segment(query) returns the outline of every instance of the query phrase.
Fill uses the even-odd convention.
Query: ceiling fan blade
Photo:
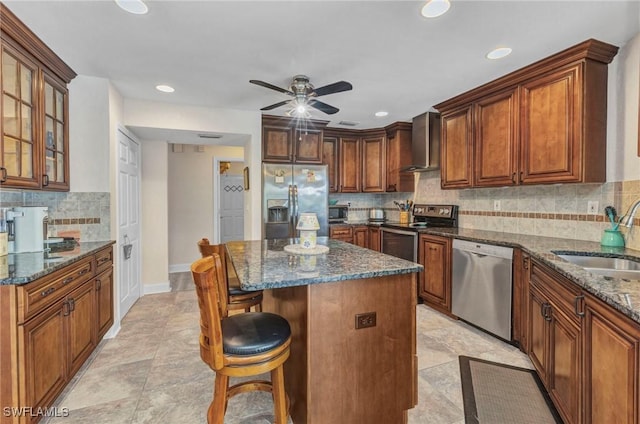
[[[327,114],[334,114],[340,111],[339,110],[339,109],[325,103],[312,99],[308,100],[308,105],[317,109]]]
[[[314,89],[315,94],[317,97],[329,94],[335,93],[352,90],[353,86],[349,82],[343,81],[339,81],[319,88]]]
[[[290,102],[290,100],[286,100],[262,108],[259,110],[265,111],[274,109],[284,105]]]
[[[250,80],[249,82],[257,85],[277,91],[286,94],[293,96],[295,94],[289,90],[281,88],[266,82],[258,80]]]

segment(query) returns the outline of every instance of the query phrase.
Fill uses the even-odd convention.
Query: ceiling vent
[[[349,121],[342,121],[338,122],[338,125],[349,126],[355,126],[359,125],[359,122]]]
[[[198,134],[199,139],[200,138],[211,139],[219,139],[223,137],[222,135],[218,134]]]

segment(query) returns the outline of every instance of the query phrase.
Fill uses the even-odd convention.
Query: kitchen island
[[[242,290],[264,290],[263,310],[276,313],[288,319],[292,329],[291,355],[285,364],[285,386],[291,402],[290,414],[295,424],[321,424],[377,422],[391,424],[407,422],[407,411],[417,404],[416,318],[416,272],[423,270],[421,265],[335,240],[319,237],[319,244],[329,246],[329,252],[318,255],[297,255],[284,251],[284,246],[295,243],[294,239],[234,242],[226,243],[230,263],[229,272],[236,274]]]

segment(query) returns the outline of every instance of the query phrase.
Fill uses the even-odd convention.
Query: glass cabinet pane
[[[64,182],[65,180],[64,167],[64,155],[58,152],[57,157],[57,164],[56,181],[59,182]]]
[[[4,152],[3,157],[4,165],[7,171],[7,175],[12,176],[17,176],[19,171],[17,156],[19,149],[19,141],[13,138],[4,136]]]
[[[50,180],[54,180],[55,181],[54,175],[55,169],[56,171],[54,154],[51,150],[46,150],[45,157],[45,174],[50,177],[49,178]]]
[[[21,93],[20,98],[24,103],[33,104],[32,97],[32,89],[33,71],[28,68],[24,66],[20,66],[21,86]]]
[[[54,91],[53,87],[49,84],[45,82],[45,94],[44,92],[45,100],[45,112],[47,115],[54,116]]]
[[[33,177],[33,170],[32,166],[33,162],[33,147],[30,143],[22,142],[21,145],[21,160],[22,160],[20,177],[29,178]]]
[[[32,108],[28,105],[22,103],[22,114],[21,118],[22,126],[22,139],[28,141],[32,141]]]
[[[7,95],[3,95],[3,124],[4,134],[9,135],[16,137],[20,137],[19,130],[19,115],[18,102],[13,98]]]
[[[64,131],[63,124],[58,122],[57,124],[56,122],[56,150],[60,152],[64,152]]]
[[[45,147],[48,149],[54,149],[55,147],[54,126],[54,122],[52,118],[48,117],[46,117],[45,122]]]
[[[18,97],[18,63],[16,59],[5,51],[2,51],[2,88],[5,93],[8,93],[15,97]]]
[[[64,120],[64,96],[62,92],[56,90],[56,111],[55,116],[57,120],[62,121]]]

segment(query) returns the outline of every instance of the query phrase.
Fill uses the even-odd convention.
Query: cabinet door
[[[400,172],[403,167],[411,165],[411,142],[412,138],[411,127],[405,128],[398,129],[388,136],[386,141],[387,145],[386,164],[386,192],[407,192],[414,191],[414,174],[410,172]]]
[[[582,122],[581,107],[582,66],[577,66],[555,72],[522,85],[521,164],[521,183],[573,182],[581,180],[582,151],[580,147]]]
[[[357,138],[352,138],[340,137],[339,162],[339,174],[340,182],[338,190],[340,192],[346,192],[353,193],[360,192],[361,183],[360,182],[361,169],[360,165],[361,163],[360,159],[361,155],[360,146],[360,140]]]
[[[471,106],[454,111],[442,116],[441,175],[441,184],[442,188],[456,188],[471,187],[472,181],[471,167],[472,165],[472,111]]]
[[[291,163],[293,159],[292,144],[292,138],[293,136],[291,128],[282,126],[275,126],[263,125],[263,161],[267,162],[286,163]]]
[[[293,163],[310,164],[321,164],[323,159],[323,143],[322,130],[308,129],[296,129],[294,136],[294,144]]]
[[[369,243],[369,248],[376,251],[380,252],[381,250],[381,245],[380,228],[374,227],[369,227],[368,231]]]
[[[548,323],[550,319],[550,305],[542,293],[532,286],[529,292],[528,309],[529,317],[528,322],[529,328],[528,332],[529,338],[529,357],[537,371],[545,387],[548,387],[548,369],[549,327]]]
[[[23,325],[18,327],[21,343],[24,350],[23,362],[25,383],[23,405],[35,408],[50,406],[55,398],[62,389],[66,381],[68,360],[67,355],[66,315],[70,308],[68,303],[59,301]]]
[[[385,161],[386,149],[384,136],[377,136],[375,137],[369,137],[361,139],[362,153],[362,192],[384,192],[386,187],[386,172]]]
[[[39,75],[38,67],[18,50],[13,48],[2,39],[1,69],[2,103],[1,107],[2,113],[0,148],[0,183],[6,186],[34,188],[40,186],[39,163],[37,159],[39,154],[37,139],[37,95]]]
[[[364,226],[356,226],[353,230],[353,243],[358,246],[365,248],[369,248],[368,231],[368,227]]]
[[[324,137],[323,142],[322,159],[323,157],[322,163],[326,165],[328,170],[329,192],[337,192],[338,190],[339,179],[338,170],[338,141],[337,137]]]
[[[613,423],[628,424],[640,422],[639,399],[640,370],[638,361],[640,357],[640,328],[638,324],[623,316],[597,299],[585,294],[584,349],[584,407],[585,413],[584,420],[585,424]]]
[[[69,190],[69,165],[68,154],[69,150],[68,133],[68,92],[64,84],[45,74],[44,79],[44,152],[42,175],[42,189],[57,190]]]
[[[95,278],[96,303],[97,309],[97,320],[98,324],[97,335],[97,343],[101,340],[104,335],[109,329],[113,323],[113,269],[109,268]]]
[[[450,264],[451,252],[451,244],[449,239],[435,236],[421,235],[419,245],[419,261],[424,266],[424,270],[419,277],[419,295],[426,303],[439,309],[450,313],[451,309],[451,268]]]
[[[565,423],[580,423],[581,391],[581,348],[580,327],[568,318],[552,304],[552,319],[550,323],[550,346],[549,393]]]
[[[95,294],[94,285],[90,282],[84,284],[69,295],[67,299],[71,306],[68,318],[68,335],[69,357],[69,374],[72,375],[78,370],[96,346],[96,331]]]
[[[518,102],[516,88],[479,101],[475,106],[474,116],[475,120],[474,135],[475,160],[474,169],[475,186],[502,186],[515,185],[517,181],[518,139]]]

